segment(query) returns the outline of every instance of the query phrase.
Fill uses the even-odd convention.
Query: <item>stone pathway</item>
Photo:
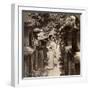
[[[59,61],[58,64],[52,69],[46,69],[47,72],[47,76],[60,76],[61,73],[60,68],[59,62],[60,63]]]

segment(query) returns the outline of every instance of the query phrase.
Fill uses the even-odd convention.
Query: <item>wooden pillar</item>
[[[72,49],[73,53],[77,51],[77,30],[75,29],[73,30],[72,31]]]
[[[38,50],[36,48],[35,57],[35,70],[39,69],[38,68]]]

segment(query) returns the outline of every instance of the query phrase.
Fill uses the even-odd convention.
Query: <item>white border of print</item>
[[[72,83],[79,82],[86,82],[87,80],[87,71],[86,64],[87,66],[85,59],[83,51],[84,45],[84,40],[85,40],[84,36],[86,29],[86,16],[87,14],[86,9],[82,8],[78,8],[74,7],[73,8],[69,7],[54,7],[56,8],[50,7],[39,7],[26,5],[18,4],[20,5],[16,4],[12,4],[11,11],[12,11],[11,14],[12,12],[11,19],[12,19],[11,22],[11,30],[12,28],[11,39],[12,48],[11,57],[11,85],[14,86],[30,86],[35,85],[33,86],[40,85],[47,85],[51,83],[52,81],[54,85],[55,84],[58,83],[58,84],[63,83],[67,83],[74,82]],[[80,17],[81,23],[80,23],[81,25],[81,53],[80,55],[81,59],[81,73],[80,75],[68,76],[52,77],[44,77],[26,78],[22,79],[22,10],[26,10],[41,11],[59,12],[63,12],[76,13],[81,13],[81,19]]]

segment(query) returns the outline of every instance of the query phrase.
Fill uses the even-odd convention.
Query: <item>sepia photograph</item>
[[[80,75],[81,68],[80,51],[80,18],[81,14],[79,13],[60,12],[39,11],[26,10],[22,10],[22,49],[22,55],[23,59],[22,60],[22,74],[23,78],[26,77],[43,77],[56,76],[54,77],[61,76],[76,75]]]

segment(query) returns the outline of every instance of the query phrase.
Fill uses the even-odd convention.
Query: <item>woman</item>
[[[55,44],[54,39],[52,35],[50,35],[49,38],[47,45],[48,52],[47,53],[48,63],[48,67],[46,68],[51,69],[55,68],[54,67],[54,59],[55,55],[54,57],[55,53],[56,43]]]
[[[55,43],[53,36],[49,36],[49,41],[47,46],[48,50],[47,54],[48,60],[48,68],[47,66],[48,70],[48,76],[60,76],[60,72],[61,73],[59,69],[59,63],[60,53],[60,49],[58,40],[57,39]]]

